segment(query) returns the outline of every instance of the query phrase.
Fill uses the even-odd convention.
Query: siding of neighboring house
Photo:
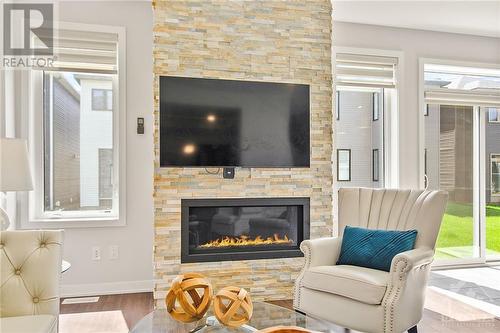
[[[500,154],[500,123],[491,123],[486,121],[485,147],[486,161],[486,188],[487,186],[486,195],[486,202],[488,203],[492,202],[496,203],[500,203],[500,197],[496,196],[491,196],[491,154]]]
[[[454,112],[455,116],[450,116],[450,121],[454,121],[455,137],[455,190],[453,194],[455,202],[471,203],[473,199],[473,116],[472,107],[466,106],[442,106],[442,113],[444,108],[448,108],[444,112],[446,114]],[[444,119],[442,117],[441,122],[441,127],[442,133],[444,128],[443,123]]]
[[[55,209],[73,210],[79,209],[80,201],[80,102],[61,82],[64,79],[53,79],[53,178],[53,200]]]
[[[336,149],[351,149],[351,181],[339,181],[335,184],[338,188],[345,187],[378,187],[382,186],[384,173],[383,162],[383,136],[381,132],[383,128],[384,117],[382,107],[380,107],[379,121],[372,121],[372,114],[373,100],[371,92],[353,91],[340,91],[339,96],[340,119],[335,121],[335,133],[336,137],[335,141]],[[373,149],[379,149],[379,181],[374,183],[373,179],[372,160]],[[380,97],[380,104],[382,104],[382,95]]]
[[[81,116],[80,120],[81,124],[80,129],[81,153],[80,175],[81,185],[81,207],[89,209],[108,209],[111,201],[107,200],[103,203],[105,207],[101,207],[100,188],[99,149],[107,149],[111,150],[113,147],[113,115],[112,111],[101,111],[92,109],[92,89],[112,89],[112,82],[103,80],[81,79]],[[104,198],[109,200],[108,193],[102,193],[108,198]],[[103,190],[101,188],[101,192],[108,192]],[[105,168],[109,169],[109,166]]]
[[[430,105],[429,114],[425,121],[425,135],[427,154],[427,173],[429,180],[429,189],[442,189],[450,192],[450,199],[454,201],[471,203],[473,194],[473,125],[473,116],[472,107],[462,106],[446,106]],[[486,184],[486,202],[500,202],[500,197],[491,197],[491,154],[500,154],[500,124],[486,122],[485,134],[485,154],[486,168],[485,172]],[[452,151],[446,147],[451,145]]]
[[[463,203],[471,203],[473,198],[473,144],[472,107],[460,106],[441,105],[433,107],[429,109],[429,116],[426,120],[426,139],[428,159],[427,168],[433,174],[428,174],[430,182],[432,185],[431,189],[437,188],[448,191],[450,196],[450,200]],[[439,137],[436,137],[436,133],[439,133]]]

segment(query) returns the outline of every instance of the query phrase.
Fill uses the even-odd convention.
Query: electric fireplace
[[[301,240],[309,239],[309,230],[310,226],[309,217],[309,198],[249,198],[227,199],[183,199],[181,203],[181,263],[257,259],[293,257],[303,256],[299,248]]]

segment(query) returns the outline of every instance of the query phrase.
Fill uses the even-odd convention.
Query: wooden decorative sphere
[[[166,296],[166,304],[167,310],[174,319],[184,322],[192,322],[201,319],[208,310],[211,304],[213,294],[211,284],[203,275],[195,273],[185,273],[187,274],[177,276],[173,281],[171,287]],[[203,291],[200,295],[199,291]]]
[[[250,295],[245,289],[237,287],[225,287],[217,293],[214,299],[214,313],[219,322],[230,327],[238,327],[249,321],[252,316],[253,311],[253,307]]]

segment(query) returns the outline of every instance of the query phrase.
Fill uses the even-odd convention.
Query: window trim
[[[373,92],[372,95],[372,121],[378,121],[380,117],[380,97],[378,92]]]
[[[352,160],[351,149],[337,149],[337,155],[336,153],[337,159],[337,181],[342,182],[348,182],[352,181]],[[349,175],[348,179],[340,179],[340,175],[339,171],[340,167],[339,154],[341,152],[348,152],[349,160]]]
[[[113,103],[114,107],[113,122],[113,147],[114,151],[113,162],[116,166],[117,177],[113,180],[118,189],[114,194],[117,204],[112,213],[101,211],[84,211],[66,212],[62,215],[56,212],[47,214],[43,209],[43,140],[42,123],[43,107],[43,71],[31,70],[23,79],[23,83],[29,93],[26,98],[29,109],[28,121],[23,124],[28,135],[29,141],[31,166],[34,176],[34,191],[21,196],[20,220],[22,229],[45,228],[97,227],[120,226],[126,226],[126,111],[126,27],[83,24],[79,23],[58,22],[59,26],[64,29],[114,33],[118,34],[117,62],[118,66],[117,73],[113,80]]]

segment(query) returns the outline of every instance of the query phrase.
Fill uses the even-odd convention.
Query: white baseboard
[[[68,297],[95,296],[101,295],[124,294],[128,293],[149,292],[153,292],[154,280],[143,280],[141,281],[124,281],[89,284],[61,284],[61,298]]]

